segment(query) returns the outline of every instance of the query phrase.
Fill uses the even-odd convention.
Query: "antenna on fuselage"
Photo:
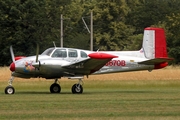
[[[53,40],[54,47],[56,48],[55,42]]]

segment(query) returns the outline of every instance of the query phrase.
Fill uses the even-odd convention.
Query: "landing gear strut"
[[[83,92],[83,88],[81,84],[83,83],[82,78],[81,80],[80,78],[78,83],[73,85],[71,91],[72,89],[72,93],[75,94],[82,94]]]
[[[55,79],[55,81],[50,87],[50,92],[53,93],[60,93],[61,92],[61,88],[59,84],[57,83],[58,79]]]
[[[14,79],[14,77],[12,75],[11,78],[9,80],[9,84],[5,89],[5,94],[14,94],[15,92],[15,90],[13,86],[12,87],[12,83]]]

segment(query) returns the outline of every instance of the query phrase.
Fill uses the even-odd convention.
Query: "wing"
[[[152,65],[158,64],[171,61],[172,60],[174,59],[170,58],[154,58],[156,59],[145,60],[147,61],[138,62],[138,64]]]
[[[101,68],[108,62],[112,59],[117,57],[119,56],[115,56],[110,54],[95,52],[97,53],[92,53],[88,55],[90,57],[86,59],[69,65],[62,66],[62,68],[64,68],[70,73],[75,75],[78,74],[88,75],[97,71]]]

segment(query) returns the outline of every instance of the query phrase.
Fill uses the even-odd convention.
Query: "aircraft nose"
[[[15,70],[15,63],[13,61],[10,65],[10,69],[13,73]]]

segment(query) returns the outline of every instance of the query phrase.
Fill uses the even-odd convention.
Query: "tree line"
[[[160,27],[165,29],[166,33],[167,44],[169,57],[173,57],[175,59],[171,64],[179,64],[180,60],[180,21],[180,0],[0,0],[0,66],[8,65],[12,62],[9,50],[10,45],[13,45],[15,55],[21,55],[25,56],[34,55],[36,50],[36,43],[40,44],[40,52],[42,52],[46,49],[53,46],[53,40],[57,46],[60,46],[60,15],[63,14],[63,19],[64,27],[63,31],[64,47],[70,47],[84,49],[89,49],[90,36],[82,20],[82,16],[89,27],[90,27],[90,12],[93,11],[93,31],[94,50],[100,49],[101,50],[137,50],[141,48],[144,28],[152,26],[155,27]]]

